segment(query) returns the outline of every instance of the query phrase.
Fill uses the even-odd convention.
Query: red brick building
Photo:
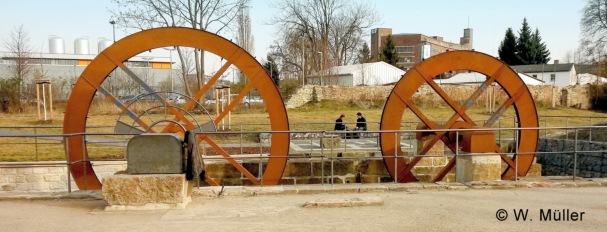
[[[380,53],[388,35],[392,35],[393,41],[396,47],[399,58],[397,65],[404,68],[406,70],[408,70],[417,63],[428,57],[449,51],[464,50],[473,50],[473,30],[470,28],[464,29],[464,36],[460,38],[460,43],[458,44],[443,41],[443,37],[437,36],[428,36],[421,34],[412,34],[408,33],[392,34],[392,29],[388,28],[377,28],[371,30],[371,53],[374,58],[379,58]]]

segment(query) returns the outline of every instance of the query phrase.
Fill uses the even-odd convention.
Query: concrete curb
[[[464,184],[455,182],[447,182],[425,183],[420,182],[412,183],[399,183],[395,184],[391,183],[373,184],[336,184],[332,186],[328,184],[302,185],[256,186],[234,186],[194,188],[192,192],[192,198],[250,197],[255,196],[280,195],[307,194],[331,194],[354,193],[385,192],[409,192],[414,193],[418,191],[457,191],[491,189],[501,189],[505,190],[519,188],[567,188],[590,187],[607,187],[607,178],[577,178],[573,182],[572,177],[552,176],[545,177],[522,177],[517,181],[468,182]],[[22,199],[33,200],[62,199],[93,199],[102,200],[101,191],[75,191],[71,193],[63,192],[18,192],[4,193],[0,194],[0,200],[18,200]]]

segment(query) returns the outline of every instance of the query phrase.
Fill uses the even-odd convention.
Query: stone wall
[[[394,86],[322,86],[306,85],[299,88],[296,92],[286,103],[287,109],[299,107],[315,99],[320,101],[325,99],[339,101],[382,99],[388,98]],[[555,92],[554,98],[557,105],[562,105],[586,109],[591,108],[587,85],[576,85],[574,86],[528,86],[528,87],[536,102],[547,105],[551,105],[553,97],[552,93]],[[436,92],[427,85],[423,85],[413,96],[413,101],[426,107],[438,107],[445,106],[444,102]],[[478,87],[478,85],[442,85],[441,87],[453,100],[462,102],[468,99]],[[492,86],[497,105],[499,105],[507,99],[506,93],[497,86]],[[475,104],[484,106],[488,103],[488,99],[489,94],[483,94]],[[566,92],[566,99],[562,102],[562,95]]]
[[[16,166],[7,166],[14,163],[0,163],[0,193],[8,191],[15,192],[29,192],[33,191],[48,192],[63,192],[68,190],[67,179],[67,168],[59,162],[53,162],[57,165],[49,166],[41,166],[36,164],[40,162],[26,162]],[[93,168],[100,180],[117,172],[126,169],[126,162],[119,162],[98,161],[92,162]],[[72,191],[78,189],[72,178]],[[47,164],[52,162],[43,162]]]
[[[575,141],[562,139],[540,138],[539,142],[538,151],[543,152],[560,152],[569,151],[572,153],[549,153],[537,155],[537,162],[542,164],[542,176],[572,176],[574,168],[574,152]],[[577,176],[589,178],[607,177],[607,149],[607,143],[600,142],[578,141],[577,148]]]

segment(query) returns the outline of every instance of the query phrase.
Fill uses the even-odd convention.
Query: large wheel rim
[[[517,73],[504,63],[486,54],[470,51],[457,51],[439,54],[417,64],[400,79],[390,94],[383,111],[380,130],[401,130],[401,121],[404,111],[408,108],[414,111],[419,111],[411,101],[413,94],[424,84],[430,84],[437,92],[451,107],[454,103],[434,82],[432,78],[442,73],[455,70],[466,70],[475,71],[488,76],[500,85],[509,97],[508,102],[515,108],[519,128],[537,127],[539,126],[536,108],[531,93]],[[515,168],[520,176],[526,176],[533,162],[538,143],[538,130],[521,130],[518,134],[518,154],[514,154],[514,160],[505,155],[500,156],[509,165],[502,175],[502,179],[509,180],[515,175]],[[404,158],[398,158],[395,162],[394,154],[402,154],[400,146],[395,146],[396,133],[381,133],[380,137],[382,153],[387,169],[393,178],[397,177],[397,182],[405,182],[418,181],[410,170],[415,166],[415,162],[407,164]],[[439,181],[456,165],[454,157],[437,176],[433,181]],[[509,106],[505,104],[499,108],[496,114],[491,117],[488,121],[492,123],[499,119]],[[472,95],[470,99],[478,97],[491,82],[486,82]],[[427,120],[421,112],[421,116],[416,114],[423,122]],[[455,103],[457,107],[465,112],[466,106],[459,106]],[[426,124],[429,128],[433,127],[427,123]],[[500,151],[498,146],[495,151]]]
[[[278,89],[265,70],[251,55],[235,44],[217,35],[208,32],[186,28],[157,28],[136,33],[116,42],[99,54],[87,67],[77,81],[68,100],[64,120],[63,130],[64,134],[84,133],[86,128],[86,118],[95,93],[99,90],[108,95],[99,88],[108,75],[121,64],[128,59],[138,54],[155,48],[175,46],[191,47],[204,50],[215,54],[227,60],[222,73],[228,67],[230,63],[240,69],[251,82],[245,89],[248,91],[253,87],[257,88],[266,105],[269,116],[272,131],[289,131],[287,112]],[[87,159],[86,146],[83,140],[83,136],[72,136],[65,139],[70,144],[65,148],[69,154],[70,170],[74,180],[80,189],[101,189],[101,184],[90,163]],[[280,181],[287,161],[289,138],[289,133],[274,133],[271,139],[272,145],[270,152],[270,157],[279,157],[269,159],[261,181],[265,185],[277,185]],[[260,182],[251,180],[256,184]],[[145,83],[140,83],[145,87]]]

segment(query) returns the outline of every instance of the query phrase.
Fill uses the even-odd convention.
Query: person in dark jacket
[[[346,128],[346,127],[343,123],[343,118],[345,118],[345,115],[343,114],[341,114],[339,118],[335,121],[335,124],[334,131],[343,130],[347,129]]]
[[[366,131],[367,129],[366,119],[364,118],[360,112],[358,112],[357,115],[357,122],[355,130],[360,131]]]
[[[356,128],[353,130],[360,131],[366,131],[367,129],[366,119],[364,118],[360,112],[358,112],[357,115],[357,119]],[[354,133],[353,138],[358,139],[360,138],[362,133]]]

